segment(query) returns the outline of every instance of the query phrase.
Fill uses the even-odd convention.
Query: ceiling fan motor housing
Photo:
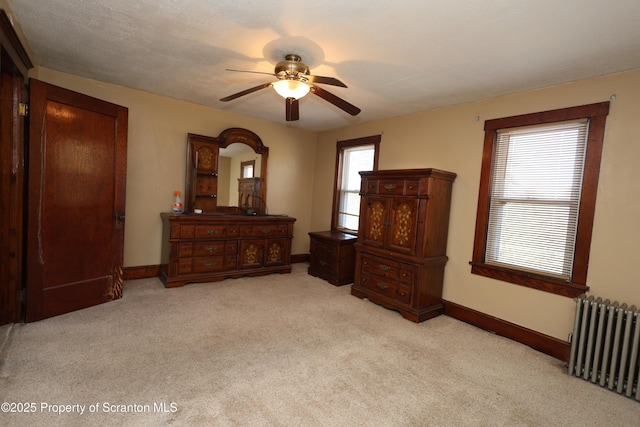
[[[293,54],[289,54],[285,56],[285,60],[280,62],[276,64],[275,69],[275,74],[281,79],[297,79],[299,75],[306,75],[310,74],[309,69],[306,64],[301,62],[301,57],[297,55]]]
[[[315,85],[316,83],[325,84],[346,88],[345,84],[336,78],[323,76],[311,75],[308,66],[301,62],[301,56],[294,54],[287,54],[284,61],[276,63],[274,74],[256,71],[230,70],[228,71],[249,72],[273,75],[277,77],[279,81],[266,83],[242,91],[220,99],[224,103],[271,86],[286,100],[286,121],[294,121],[299,119],[299,110],[298,99],[310,92],[348,113],[354,116],[360,113],[360,109],[337,96]],[[282,85],[286,86],[286,90],[279,90]]]

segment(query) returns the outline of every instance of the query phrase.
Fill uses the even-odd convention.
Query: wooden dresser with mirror
[[[185,190],[185,212],[181,214],[162,213],[163,229],[162,253],[159,277],[166,287],[178,287],[191,282],[207,282],[239,277],[291,272],[291,244],[295,219],[284,215],[268,215],[266,202],[268,150],[256,134],[246,129],[231,128],[224,131],[216,138],[188,133]],[[251,178],[243,174],[247,164],[252,164]]]

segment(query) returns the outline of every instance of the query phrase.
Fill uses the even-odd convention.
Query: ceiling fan
[[[360,113],[360,109],[337,96],[315,85],[315,83],[332,85],[347,88],[345,84],[336,78],[310,75],[308,66],[301,62],[301,57],[295,54],[287,54],[284,61],[276,63],[274,73],[228,69],[226,71],[242,72],[271,75],[277,77],[278,81],[263,84],[220,99],[224,103],[271,86],[285,99],[286,121],[294,121],[299,119],[299,99],[310,92],[329,102],[353,116]]]

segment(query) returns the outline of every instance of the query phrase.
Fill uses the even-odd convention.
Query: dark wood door
[[[122,273],[128,112],[126,108],[32,79],[30,83],[30,120],[27,222],[26,321],[35,321],[120,298],[122,294]]]

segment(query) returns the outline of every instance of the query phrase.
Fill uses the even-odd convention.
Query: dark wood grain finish
[[[122,294],[126,164],[128,121],[128,110],[124,107],[32,79],[30,83],[31,113],[30,127],[27,250],[27,321],[38,320],[119,298]]]
[[[191,282],[211,282],[229,278],[291,272],[291,243],[295,218],[280,216],[212,215],[176,215],[161,213],[163,224],[162,258],[158,276],[166,287],[179,287]]]
[[[160,268],[160,265],[148,265],[144,266],[127,267],[123,268],[123,276],[124,280],[134,280],[154,277],[158,277]]]
[[[570,354],[570,343],[529,329],[451,302],[443,300],[444,314],[483,329],[497,334],[521,343],[563,361],[568,362]]]
[[[261,166],[259,182],[255,187],[256,192],[252,194],[253,209],[259,213],[266,213],[267,169],[269,149],[263,143],[259,136],[249,130],[241,128],[229,128],[220,133],[217,137],[212,137],[190,133],[187,136],[186,172],[185,181],[185,196],[184,200],[186,213],[193,213],[195,209],[201,209],[206,213],[225,212],[231,209],[246,211],[246,207],[241,206],[235,207],[224,207],[218,206],[217,196],[218,188],[218,166],[219,150],[232,144],[239,143],[246,145],[253,149],[255,153],[261,155]]]
[[[325,231],[309,233],[310,239],[310,265],[308,269],[308,274],[321,278],[336,286],[342,286],[353,282],[355,269],[355,252],[354,245],[357,240],[356,236],[340,232]]]
[[[1,53],[0,104],[0,133],[1,137],[0,152],[0,207],[0,233],[2,237],[0,241],[0,325],[18,322],[22,320],[24,303],[23,292],[23,246],[24,234],[23,229],[25,182],[25,118],[20,112],[19,105],[27,102],[28,97],[26,84],[28,72],[33,66],[11,23],[5,10],[0,10],[0,49]]]
[[[444,271],[447,260],[446,251],[452,186],[456,174],[434,169],[411,169],[361,172],[361,202],[358,240],[354,247],[356,251],[356,264],[354,282],[351,291],[352,295],[370,300],[387,308],[397,310],[406,318],[415,322],[420,322],[443,313],[442,294]]]

